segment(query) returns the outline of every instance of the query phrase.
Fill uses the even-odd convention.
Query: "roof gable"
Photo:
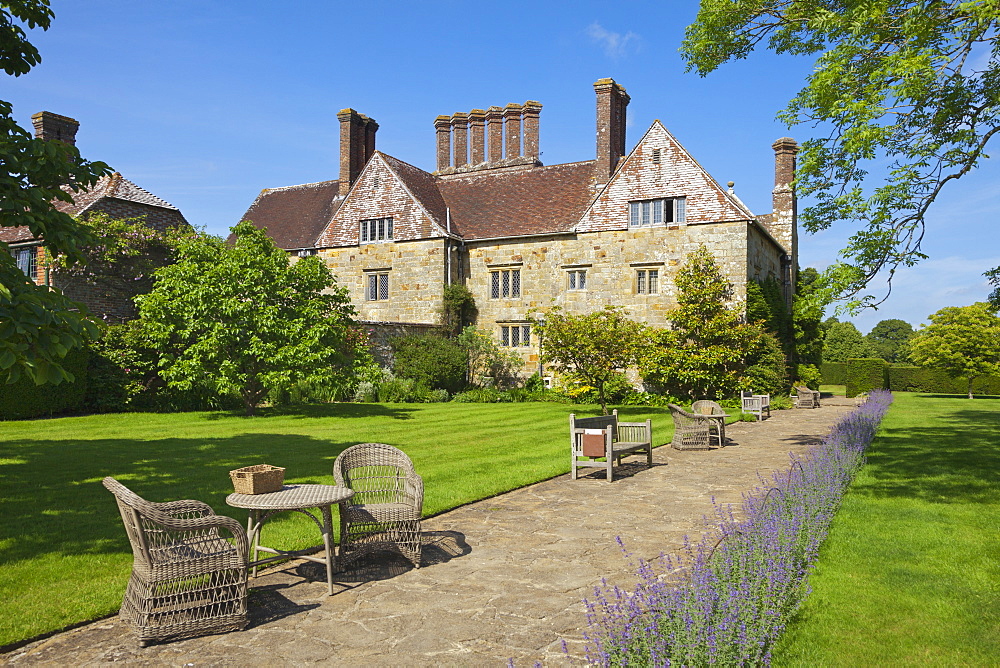
[[[393,240],[398,241],[440,237],[446,236],[446,206],[432,175],[414,166],[380,152],[376,151],[366,165],[336,213],[320,235],[316,245],[323,247],[354,245],[359,243],[359,221],[366,219],[389,217],[393,218]]]
[[[679,197],[686,197],[686,224],[753,219],[753,215],[742,204],[719,185],[660,122],[656,120],[622,163],[603,190],[583,214],[573,230],[579,232],[624,229],[628,227],[628,205],[629,201]]]

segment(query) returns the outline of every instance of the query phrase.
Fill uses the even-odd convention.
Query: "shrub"
[[[786,367],[786,358],[782,350],[781,343],[775,335],[769,332],[762,332],[757,346],[748,359],[748,365],[743,374],[743,386],[757,394],[775,394],[788,391],[789,385]]]
[[[794,403],[791,397],[786,394],[780,394],[776,395],[772,395],[770,399],[770,408],[773,410],[788,410],[794,408]]]
[[[874,391],[867,402],[838,423],[820,446],[794,461],[788,470],[774,473],[771,480],[745,497],[739,512],[730,507],[718,507],[719,530],[696,543],[686,542],[680,557],[665,556],[654,562],[639,559],[638,584],[631,592],[607,585],[595,588],[594,597],[586,602],[588,623],[587,662],[601,666],[690,665],[769,665],[772,648],[807,591],[805,582],[846,488],[864,459],[864,450],[870,444],[892,399],[888,392]]]
[[[819,390],[822,379],[822,375],[815,365],[808,364],[801,364],[797,366],[797,373],[798,383],[805,386],[810,389]]]
[[[964,378],[950,376],[944,369],[936,369],[913,366],[890,366],[888,370],[889,389],[893,391],[907,391],[949,394],[966,394],[968,387],[968,381]],[[973,391],[977,394],[1000,394],[1000,376],[984,376],[976,379],[973,384]]]
[[[50,384],[36,385],[29,375],[22,375],[15,383],[8,384],[0,382],[0,419],[6,420],[31,418],[52,415],[79,410],[84,406],[84,400],[88,385],[88,376],[87,372],[90,353],[87,348],[74,348],[69,351],[61,362],[61,366],[74,376],[74,381],[64,381],[58,385]]]
[[[860,394],[869,392],[875,389],[883,389],[887,386],[886,377],[887,363],[880,358],[850,358],[847,364],[848,370],[847,374],[846,397],[854,397]]]
[[[824,362],[820,365],[821,375],[821,380],[822,384],[835,385],[846,385],[847,379],[847,364],[842,362]]]
[[[378,401],[389,403],[422,403],[429,392],[428,388],[412,378],[393,378],[384,381],[380,384],[377,390]]]
[[[473,294],[464,284],[451,284],[444,286],[441,312],[444,331],[447,337],[456,337],[467,326],[474,321],[477,311]]]
[[[519,381],[519,372],[523,367],[523,361],[517,353],[501,347],[495,337],[470,325],[463,329],[456,341],[466,351],[468,364],[468,379],[470,384],[482,386],[513,387]]]
[[[446,389],[450,394],[464,389],[468,358],[464,349],[456,342],[439,336],[429,335],[409,335],[392,339],[390,343],[394,355],[393,371],[396,377],[413,379],[419,385],[433,389]]]

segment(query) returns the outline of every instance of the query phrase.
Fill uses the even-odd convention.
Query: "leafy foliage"
[[[140,315],[159,351],[160,372],[170,386],[186,390],[206,383],[220,394],[239,394],[246,414],[251,416],[270,391],[299,381],[341,383],[352,368],[351,332],[353,312],[346,289],[337,286],[331,273],[318,257],[307,257],[290,264],[287,254],[275,246],[265,232],[246,220],[233,228],[235,240],[231,245],[216,237],[194,236],[180,242],[177,262],[157,270],[154,291],[138,298]]]
[[[677,273],[678,305],[668,316],[674,328],[654,331],[651,343],[644,352],[640,367],[643,378],[667,390],[670,394],[686,396],[692,399],[733,396],[744,382],[743,375],[747,359],[761,345],[762,329],[757,323],[749,324],[743,321],[741,304],[731,308],[727,303],[732,293],[732,286],[723,276],[714,258],[705,246],[687,255],[686,263]]]
[[[80,246],[89,239],[86,228],[70,216],[55,209],[52,200],[72,201],[72,194],[94,184],[111,170],[104,163],[84,161],[76,148],[61,142],[36,139],[12,119],[12,105],[0,99],[0,226],[26,226],[34,237],[43,238],[50,252],[64,254],[72,261],[82,261]],[[97,327],[76,309],[80,306],[57,292],[34,284],[19,269],[4,243],[0,242],[0,380],[13,383],[24,373],[37,383],[57,383],[74,378],[61,361],[71,349],[82,347],[87,339],[97,335]],[[13,0],[0,4],[0,67],[7,75],[18,76],[25,74],[42,60],[38,51],[28,40],[24,28],[48,30],[54,15],[47,0]]]
[[[476,308],[474,297],[469,289],[463,284],[449,284],[444,286],[442,308],[442,323],[446,336],[453,337],[458,336],[463,329],[475,320]]]
[[[552,365],[558,373],[572,373],[594,388],[603,414],[608,415],[607,406],[606,386],[630,366],[636,363],[639,352],[645,344],[648,334],[645,326],[628,318],[628,313],[619,307],[605,306],[602,310],[583,315],[566,314],[559,306],[554,306],[535,322],[535,330],[541,339],[542,361]]]
[[[908,322],[898,319],[888,319],[879,321],[865,337],[869,342],[877,356],[891,363],[897,363],[905,361],[907,357],[907,343],[914,334],[913,327]]]
[[[820,285],[819,271],[809,266],[797,273],[796,288],[792,317],[795,341],[796,357],[799,363],[818,365],[822,362],[823,333],[822,329],[823,303],[811,298]]]
[[[876,390],[886,389],[887,381],[887,364],[882,358],[850,358],[847,363],[846,396],[853,397]]]
[[[786,358],[779,341],[773,333],[765,332],[759,337],[756,349],[751,351],[747,361],[747,365],[743,375],[743,381],[744,387],[758,394],[768,394],[773,396],[788,392],[790,386],[786,368]]]
[[[873,347],[862,335],[853,323],[835,321],[828,325],[823,343],[823,362],[845,362],[850,358],[865,358],[874,356]]]
[[[881,269],[889,270],[912,265],[926,256],[921,251],[925,215],[943,187],[974,169],[985,155],[987,145],[1000,128],[1000,14],[995,1],[939,0],[829,0],[702,0],[697,20],[688,29],[682,52],[690,69],[704,76],[728,61],[745,58],[760,44],[777,53],[818,56],[812,72],[803,88],[779,117],[790,124],[804,123],[824,133],[803,143],[796,181],[797,192],[816,200],[799,218],[808,231],[823,230],[842,220],[861,225],[842,252],[843,261],[824,272],[827,288],[816,299],[849,298],[852,308],[874,303],[874,297],[860,294]],[[886,177],[871,189],[873,168]]]
[[[458,342],[439,336],[419,334],[393,338],[390,343],[394,355],[393,372],[397,378],[411,379],[426,388],[435,389],[443,389],[453,394],[465,388],[468,359],[466,352]]]
[[[1000,375],[1000,318],[991,304],[984,302],[978,302],[966,307],[946,307],[929,316],[931,324],[921,328],[910,342],[910,358],[918,365],[942,369],[954,377],[962,376],[968,379],[968,397],[973,398],[973,381],[982,375]]]
[[[1000,309],[1000,266],[984,273],[990,284],[995,288],[988,297],[988,301],[997,309]]]
[[[465,350],[468,362],[468,383],[477,386],[490,385],[501,388],[513,387],[519,380],[518,373],[523,366],[522,359],[518,354],[499,345],[495,337],[484,331],[478,329],[472,325],[467,325],[457,339],[458,344]]]
[[[810,389],[818,390],[822,382],[822,375],[820,371],[816,366],[808,364],[799,364],[796,370],[797,383],[805,386]]]
[[[944,394],[962,394],[968,392],[968,379],[952,376],[942,369],[895,365],[888,368],[889,387],[890,391],[931,393]],[[1000,395],[1000,375],[978,376],[973,382],[973,392],[985,395]]]

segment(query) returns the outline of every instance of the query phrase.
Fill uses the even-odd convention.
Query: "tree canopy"
[[[874,303],[876,298],[862,293],[879,272],[887,269],[890,289],[892,273],[900,266],[910,266],[925,257],[921,247],[927,211],[944,187],[977,167],[1000,125],[1000,4],[995,0],[702,0],[696,22],[688,27],[682,51],[690,69],[704,76],[729,61],[748,57],[759,45],[781,54],[818,56],[806,84],[779,117],[791,125],[806,124],[818,134],[803,143],[796,178],[797,192],[814,200],[801,214],[802,225],[812,233],[843,221],[860,227],[841,254],[843,260],[824,271],[825,289],[816,293],[815,299],[846,298],[851,309]],[[870,173],[885,174],[880,182]]]
[[[921,328],[910,342],[910,358],[918,365],[942,369],[954,377],[964,377],[968,379],[968,397],[973,398],[972,389],[974,380],[978,377],[990,374],[1000,374],[1000,320],[993,305],[984,302],[978,302],[966,307],[946,307],[929,316],[931,324]]]
[[[850,358],[866,358],[876,356],[874,348],[865,338],[853,323],[836,321],[829,324],[824,337],[822,358],[823,362],[845,362]]]
[[[265,232],[246,220],[233,228],[235,240],[231,245],[216,237],[192,236],[180,241],[176,263],[157,270],[154,290],[138,299],[141,320],[160,351],[160,374],[174,387],[184,389],[207,384],[214,392],[240,395],[247,415],[252,415],[270,392],[297,382],[335,383],[347,370],[351,353],[349,341],[354,311],[345,288],[338,287],[327,266],[315,255],[290,264],[287,253],[276,247]]]
[[[605,385],[636,362],[638,353],[646,339],[645,326],[628,318],[628,313],[619,307],[605,306],[603,310],[584,315],[574,315],[566,313],[558,306],[554,306],[535,321],[535,332],[541,339],[542,363],[551,363],[557,371],[576,375],[596,390],[603,414],[608,414]]]
[[[914,334],[913,326],[907,322],[900,319],[886,319],[877,323],[865,337],[872,346],[875,353],[880,357],[890,363],[898,363],[904,361],[907,355],[907,343]]]
[[[55,209],[52,204],[53,200],[72,201],[72,193],[92,185],[111,170],[103,163],[83,160],[76,148],[61,142],[36,139],[14,121],[12,105],[0,99],[0,227],[26,226],[34,237],[42,238],[50,254],[64,254],[70,262],[82,261],[81,248],[90,238],[85,227],[70,216]],[[97,333],[96,325],[80,312],[79,305],[45,286],[37,286],[19,269],[4,243],[0,241],[0,381],[13,382],[26,373],[37,383],[69,381],[73,378],[61,365],[66,353]],[[22,76],[41,61],[40,53],[27,39],[25,28],[48,30],[54,15],[47,0],[6,0],[0,7],[0,68],[9,76]]]

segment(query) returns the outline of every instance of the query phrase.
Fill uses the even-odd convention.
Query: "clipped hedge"
[[[846,397],[854,397],[860,394],[870,392],[876,389],[885,389],[887,385],[887,363],[882,358],[849,358],[847,364]]]
[[[842,362],[823,362],[820,367],[822,384],[831,385],[846,385],[847,381],[847,364]]]
[[[87,389],[87,369],[90,352],[84,348],[75,348],[68,353],[63,362],[63,367],[75,377],[75,382],[64,382],[57,385],[48,384],[36,385],[28,376],[23,376],[11,384],[0,384],[0,420],[26,419],[78,410],[82,407]]]
[[[891,366],[888,371],[889,389],[893,391],[906,391],[948,394],[967,394],[968,382],[965,377],[951,377],[944,370],[919,367],[915,366]],[[973,384],[973,394],[1000,395],[1000,376],[984,376],[975,380]]]

